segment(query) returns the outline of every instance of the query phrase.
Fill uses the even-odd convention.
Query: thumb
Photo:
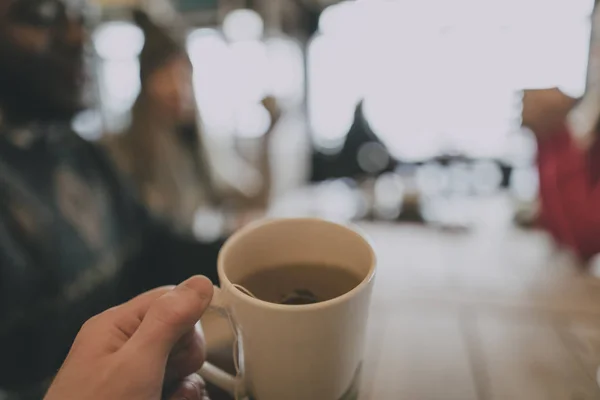
[[[130,339],[129,344],[162,357],[167,357],[178,340],[186,333],[192,330],[210,304],[213,294],[213,285],[208,278],[201,276],[194,276],[180,284],[172,290],[154,300],[144,317],[139,327]]]

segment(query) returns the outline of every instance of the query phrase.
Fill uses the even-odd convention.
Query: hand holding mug
[[[208,398],[201,378],[195,373],[205,361],[205,345],[203,335],[197,323],[211,301],[213,294],[212,284],[206,277],[194,276],[176,287],[163,287],[143,294],[124,304],[105,311],[86,322],[76,338],[69,354],[46,395],[44,400],[68,400],[72,399],[105,400],[160,400],[164,397],[169,399],[204,400]]]

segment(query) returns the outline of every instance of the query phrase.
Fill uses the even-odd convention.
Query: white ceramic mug
[[[226,312],[232,319],[237,330],[239,375],[233,378],[208,363],[199,372],[204,378],[240,398],[248,395],[257,400],[353,400],[357,398],[369,305],[374,278],[376,261],[374,251],[365,238],[355,231],[344,226],[318,219],[273,219],[252,224],[235,233],[224,245],[217,260],[221,289],[216,289],[212,305]],[[285,305],[267,302],[248,296],[233,285],[262,269],[298,264],[327,265],[346,268],[362,278],[361,283],[349,292],[330,300],[308,305]]]

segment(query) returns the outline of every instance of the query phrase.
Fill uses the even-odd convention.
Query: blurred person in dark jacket
[[[218,178],[210,163],[205,137],[202,133],[194,93],[192,76],[193,72],[192,64],[180,38],[170,28],[156,23],[143,11],[135,10],[133,19],[145,34],[145,43],[140,55],[141,91],[132,109],[132,123],[128,130],[121,134],[108,136],[106,142],[117,165],[131,180],[137,188],[147,206],[156,216],[180,231],[191,231],[196,211],[201,207],[217,208],[226,204],[233,207],[251,206],[265,209],[270,190],[270,169],[268,149],[269,138],[279,114],[277,106],[267,99],[272,122],[269,131],[263,139],[260,174],[261,182],[259,189],[252,192]]]
[[[153,220],[123,186],[100,150],[76,136],[70,129],[70,120],[84,105],[82,94],[86,79],[83,64],[85,5],[84,1],[42,0],[0,0],[0,398],[17,399],[39,399],[63,360],[82,323],[92,316],[143,291],[160,285],[180,282],[189,276],[201,273],[216,281],[216,259],[219,243],[201,245],[189,238],[175,235]]]

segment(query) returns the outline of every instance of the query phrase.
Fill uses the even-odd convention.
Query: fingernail
[[[208,303],[211,300],[213,292],[213,286],[211,281],[207,278],[203,276],[198,275],[190,278],[182,284],[185,285],[196,293],[199,298]]]

